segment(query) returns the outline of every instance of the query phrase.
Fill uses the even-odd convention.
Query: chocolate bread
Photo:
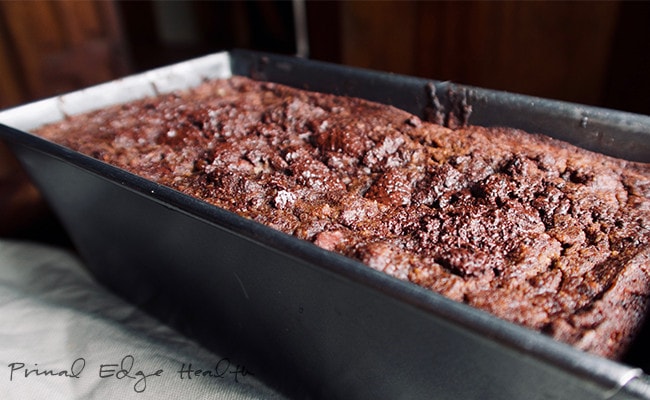
[[[359,260],[368,266],[549,335],[584,350],[612,358],[620,357],[643,322],[650,292],[650,164],[635,163],[596,154],[550,138],[513,129],[462,126],[452,129],[428,122],[396,108],[359,99],[305,91],[239,77],[208,82],[190,90],[132,102],[73,117],[39,129],[36,134],[320,246]]]

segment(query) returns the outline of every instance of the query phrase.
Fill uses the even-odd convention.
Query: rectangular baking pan
[[[643,333],[627,359],[617,362],[585,353],[547,337],[371,269],[356,262],[37,137],[27,132],[43,124],[115,103],[195,85],[205,79],[238,74],[307,89],[361,97],[393,105],[419,115],[435,109],[440,115],[463,114],[471,107],[470,124],[503,125],[544,133],[614,156],[650,162],[650,117],[411,77],[351,68],[290,57],[239,50],[214,54],[0,112],[0,138],[11,147],[62,222],[90,270],[109,288],[209,347],[231,357],[260,378],[294,399],[650,399],[650,379],[643,369],[650,358],[643,345]]]

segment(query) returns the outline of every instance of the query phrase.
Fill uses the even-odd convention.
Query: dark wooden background
[[[310,57],[315,59],[564,100],[650,114],[650,3],[613,1],[585,2],[435,2],[386,0],[337,2],[306,1]],[[288,1],[198,1],[173,2],[153,1],[41,1],[0,1],[0,108],[67,91],[135,72],[224,49],[245,48],[291,54],[295,51],[292,3]]]

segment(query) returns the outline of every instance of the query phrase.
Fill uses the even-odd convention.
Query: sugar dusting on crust
[[[650,245],[650,166],[608,158],[547,137],[504,128],[482,128],[454,122],[454,129],[428,122],[398,109],[358,99],[319,94],[237,77],[207,83],[195,89],[69,118],[37,132],[43,136],[313,243],[356,259],[377,270],[414,283],[593,352],[612,357],[619,356],[643,318],[650,285],[647,251]],[[445,118],[432,108],[432,117]]]

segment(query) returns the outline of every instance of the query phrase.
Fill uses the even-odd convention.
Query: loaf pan
[[[464,118],[477,125],[502,125],[548,134],[596,151],[633,160],[650,162],[650,117],[393,74],[383,73],[290,57],[236,50],[203,57],[0,112],[0,138],[10,146],[63,224],[89,269],[107,287],[212,349],[228,355],[265,382],[295,399],[650,399],[650,379],[643,369],[650,357],[643,351],[642,336],[632,356],[618,362],[595,356],[411,284],[396,279],[351,260],[32,135],[29,130],[70,115],[145,96],[196,85],[204,79],[243,75],[311,90],[361,97],[395,106],[419,115],[438,115],[444,122]]]

